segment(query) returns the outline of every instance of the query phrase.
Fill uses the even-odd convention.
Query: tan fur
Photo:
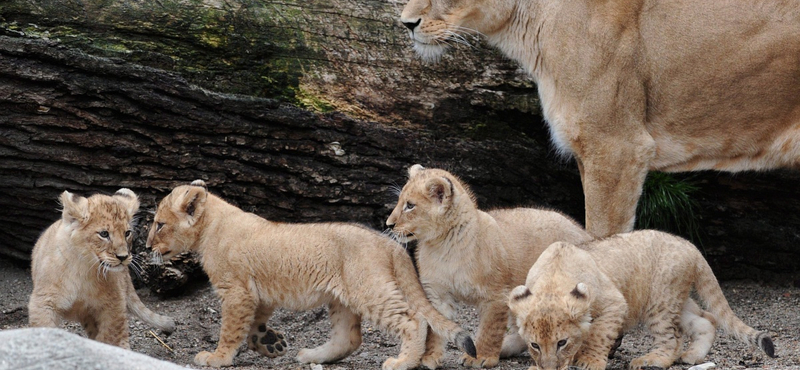
[[[480,31],[488,41],[524,67],[536,81],[545,117],[558,152],[575,154],[581,175],[585,197],[587,231],[598,237],[632,230],[636,206],[647,171],[688,171],[710,169],[729,171],[758,170],[780,167],[797,167],[800,162],[800,57],[800,0],[609,0],[410,0],[402,12],[401,21],[414,28],[410,33],[419,54],[428,59],[438,59],[452,35]]]
[[[516,316],[520,334],[530,345],[530,352],[536,363],[530,370],[562,370],[573,364],[588,370],[605,370],[609,350],[619,336],[635,325],[643,324],[654,338],[654,348],[649,353],[630,362],[631,370],[646,367],[668,368],[678,359],[693,364],[703,360],[715,337],[715,322],[726,332],[744,342],[761,347],[769,356],[774,357],[774,348],[768,333],[757,331],[743,323],[731,310],[710,267],[695,246],[683,239],[663,232],[647,230],[623,234],[578,246],[562,242],[550,245],[531,268],[525,285],[517,287],[510,294],[509,305]],[[704,311],[689,297],[693,287],[709,312]],[[690,340],[689,346],[682,352],[682,334]]]
[[[29,304],[29,322],[31,327],[59,327],[62,318],[80,322],[89,338],[125,348],[129,348],[127,317],[126,307],[150,325],[171,333],[175,326],[172,318],[155,314],[144,306],[136,294],[127,268],[132,260],[129,250],[132,234],[131,221],[139,206],[138,198],[131,190],[122,188],[113,196],[95,194],[87,199],[64,191],[60,197],[63,207],[62,218],[46,229],[34,246],[31,265],[33,289]]]
[[[478,209],[470,191],[459,179],[446,171],[438,169],[425,169],[418,164],[409,168],[409,180],[400,193],[397,205],[386,222],[400,239],[416,239],[418,243],[416,252],[421,282],[433,305],[446,316],[453,318],[455,302],[462,302],[478,306],[480,310],[480,321],[476,345],[478,358],[465,356],[461,360],[467,365],[477,367],[494,367],[500,356],[506,357],[524,351],[525,345],[516,334],[503,338],[508,320],[507,295],[513,287],[523,283],[528,270],[543,250],[551,243],[562,240],[578,243],[592,239],[577,223],[560,213],[541,209],[521,208],[485,212]],[[443,344],[436,335],[429,334],[426,354],[422,365],[432,369],[437,367],[443,352]]]
[[[360,225],[339,223],[305,224],[276,223],[243,211],[208,192],[203,181],[197,179],[192,185],[176,187],[159,205],[148,240],[148,246],[167,259],[185,251],[195,251],[201,255],[203,267],[222,302],[222,323],[219,343],[214,353],[202,351],[194,358],[197,365],[230,366],[238,348],[247,334],[251,334],[269,318],[275,308],[282,307],[293,310],[306,310],[325,304],[329,305],[332,328],[330,341],[317,348],[299,350],[297,360],[306,363],[328,363],[342,359],[357,349],[361,343],[360,323],[363,317],[402,338],[399,358],[386,359],[383,369],[407,369],[416,367],[423,353],[427,323],[468,352],[475,353],[471,338],[460,327],[437,312],[426,298],[417,278],[410,257],[400,245],[376,232]]]

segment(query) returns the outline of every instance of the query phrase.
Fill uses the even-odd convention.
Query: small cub
[[[144,306],[135,292],[128,270],[132,258],[129,252],[129,247],[132,237],[132,220],[139,207],[138,197],[130,190],[123,188],[111,196],[97,194],[86,198],[64,191],[59,198],[63,207],[62,218],[45,230],[33,248],[31,267],[34,288],[29,303],[29,324],[33,327],[58,327],[63,318],[80,322],[90,339],[129,349],[129,337],[126,307],[148,324],[169,333],[176,329],[172,318],[155,314]]]

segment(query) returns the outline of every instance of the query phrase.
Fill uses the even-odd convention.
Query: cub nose
[[[421,18],[414,22],[402,22],[407,28],[413,32],[416,27],[421,24]]]
[[[116,258],[121,262],[128,258],[128,257],[127,253],[126,255],[116,255]]]

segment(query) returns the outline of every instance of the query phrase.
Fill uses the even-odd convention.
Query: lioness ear
[[[207,191],[204,187],[198,186],[189,186],[181,198],[177,201],[179,211],[186,214],[189,219],[189,223],[192,224],[202,215],[207,197]]]
[[[113,198],[120,200],[125,206],[127,212],[130,217],[133,217],[138,211],[140,204],[137,196],[134,192],[129,189],[125,188],[121,188],[114,194]]]
[[[444,200],[452,196],[454,191],[452,182],[445,177],[437,177],[427,180],[426,187],[430,198],[436,200],[441,204],[444,203]]]
[[[65,190],[60,196],[60,202],[63,208],[62,213],[62,219],[69,224],[76,222],[83,223],[88,217],[88,201],[86,198],[76,195]]]
[[[424,167],[419,164],[413,164],[408,170],[408,176],[409,178],[413,177],[425,169]]]

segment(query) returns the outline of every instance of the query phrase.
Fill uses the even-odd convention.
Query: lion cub
[[[138,197],[130,190],[123,188],[111,196],[97,194],[86,198],[64,191],[59,198],[63,207],[62,218],[45,230],[34,246],[31,265],[33,288],[29,303],[29,325],[35,327],[58,327],[62,318],[79,321],[90,339],[129,349],[129,338],[126,307],[147,323],[166,332],[172,332],[175,326],[172,318],[155,314],[144,306],[135,292],[128,270],[132,258],[128,249],[132,238],[132,220],[139,207]]]
[[[520,208],[486,212],[479,210],[471,192],[457,177],[442,169],[427,169],[415,164],[408,171],[409,179],[399,195],[398,203],[386,222],[399,240],[417,239],[418,243],[416,254],[421,282],[433,305],[446,316],[453,318],[455,302],[463,302],[479,306],[480,320],[476,346],[477,356],[461,358],[464,364],[475,367],[494,367],[501,356],[505,357],[524,352],[526,345],[513,329],[511,336],[503,338],[509,319],[507,297],[512,288],[523,283],[528,270],[547,246],[556,241],[579,243],[591,240],[590,235],[573,220],[558,212],[540,209]],[[444,344],[434,332],[428,335],[427,349],[422,364],[431,369],[439,366]]]
[[[247,335],[248,342],[259,341],[258,327],[268,320],[275,308],[282,307],[294,310],[306,310],[325,304],[329,305],[332,328],[328,342],[316,348],[299,350],[297,360],[306,363],[330,363],[346,357],[358,348],[362,339],[360,325],[362,316],[403,339],[398,358],[389,358],[383,364],[383,369],[408,369],[417,367],[424,351],[427,326],[452,341],[465,352],[475,354],[474,345],[467,332],[435,310],[427,299],[416,276],[412,261],[402,246],[376,232],[358,225],[341,223],[295,224],[271,222],[254,214],[245,212],[208,192],[202,180],[196,180],[190,185],[178,186],[160,202],[147,242],[148,246],[167,259],[187,251],[200,253],[203,267],[222,302],[222,323],[219,343],[214,353],[204,351],[197,354],[194,360],[197,365],[230,366],[238,348]]]
[[[653,351],[630,362],[630,369],[653,367],[667,369],[678,359],[689,364],[697,363],[705,357],[715,338],[714,320],[726,332],[744,342],[759,346],[769,357],[775,357],[773,343],[767,332],[757,331],[743,323],[731,310],[710,267],[695,246],[683,239],[663,232],[647,230],[623,234],[578,246],[562,242],[552,244],[530,269],[525,286],[516,287],[510,295],[509,304],[517,319],[520,334],[529,344],[529,350],[537,365],[532,370],[563,369],[573,364],[583,369],[601,370],[606,368],[607,354],[615,339],[622,333],[640,323],[646,326],[655,339]],[[693,287],[710,312],[703,311],[689,296]],[[687,334],[691,342],[682,353],[682,333]]]

